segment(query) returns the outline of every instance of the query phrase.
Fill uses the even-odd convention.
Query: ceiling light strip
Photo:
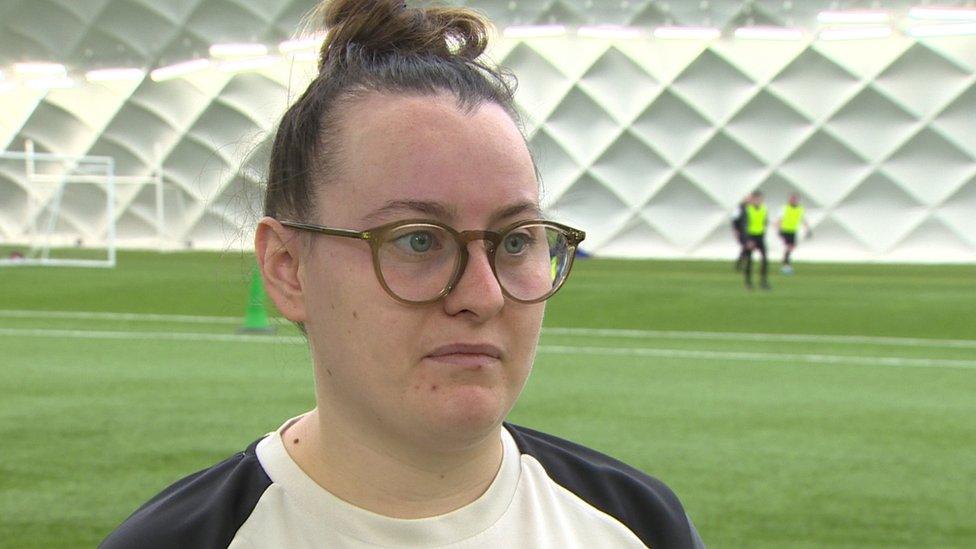
[[[653,32],[654,38],[665,39],[702,40],[710,40],[719,38],[722,35],[720,29],[711,27],[675,26],[664,26],[656,28]]]
[[[881,10],[845,10],[841,11],[833,10],[829,10],[818,13],[817,19],[820,23],[829,24],[875,24],[886,23],[890,21],[891,16],[889,12]]]
[[[264,69],[271,67],[278,63],[281,58],[270,56],[259,57],[221,62],[219,66],[219,70],[232,73],[236,72],[253,71]]]
[[[793,41],[802,40],[804,34],[802,30],[798,28],[784,27],[771,27],[755,26],[753,27],[740,27],[735,30],[734,35],[737,39],[750,40],[764,40],[787,41]]]
[[[66,74],[66,68],[63,64],[46,62],[23,62],[13,64],[14,73],[23,76],[62,76]]]
[[[972,21],[976,22],[976,8],[928,7],[914,7],[909,10],[908,15],[911,19],[926,20],[951,21]]]
[[[49,78],[44,78],[27,80],[23,82],[27,87],[40,90],[59,89],[66,89],[73,88],[75,84],[74,80],[66,77],[53,77]]]
[[[285,55],[304,51],[320,49],[324,41],[325,37],[324,33],[320,33],[312,36],[293,39],[281,42],[278,46],[279,52]]]
[[[86,72],[86,80],[90,82],[130,81],[141,81],[145,76],[145,71],[138,68],[110,68],[106,69],[99,69]]]
[[[596,25],[594,26],[582,26],[577,29],[577,35],[583,37],[605,39],[637,39],[644,36],[644,32],[639,28],[616,25]]]
[[[506,27],[503,32],[504,37],[509,38],[530,38],[553,37],[563,36],[567,34],[567,28],[563,25],[520,25]]]
[[[976,20],[972,23],[931,24],[915,25],[907,28],[905,32],[911,36],[918,38],[925,37],[950,36],[976,35]]]
[[[821,30],[818,35],[819,39],[827,41],[853,40],[864,39],[877,39],[886,38],[892,35],[893,31],[891,27],[887,26],[875,26],[871,27],[830,28]]]
[[[227,43],[223,44],[214,44],[209,47],[209,52],[210,56],[220,58],[247,57],[258,57],[268,55],[268,48],[265,44],[255,43]]]
[[[198,59],[194,60],[178,63],[153,70],[150,74],[152,80],[158,82],[169,80],[183,76],[206,69],[211,65],[210,59]]]

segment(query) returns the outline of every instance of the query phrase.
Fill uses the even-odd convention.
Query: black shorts
[[[789,245],[795,245],[796,241],[796,233],[779,232],[779,234],[785,243]]]
[[[747,235],[747,242],[751,244],[753,249],[761,250],[765,254],[766,248],[764,233],[759,235]]]

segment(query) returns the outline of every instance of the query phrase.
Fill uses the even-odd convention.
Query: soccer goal
[[[7,187],[6,195],[14,197],[0,208],[0,266],[27,266],[31,265],[97,267],[114,267],[116,263],[115,190],[116,181],[114,159],[103,156],[72,156],[34,152],[32,143],[28,142],[23,152],[0,152],[0,186]]]

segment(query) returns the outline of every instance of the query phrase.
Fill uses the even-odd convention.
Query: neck
[[[471,503],[487,490],[500,468],[503,452],[499,428],[477,443],[459,450],[434,452],[399,441],[383,440],[369,429],[351,428],[317,408],[290,426],[282,436],[286,449],[302,470],[318,484],[336,496],[355,506],[389,517],[408,519],[422,518],[444,514]]]

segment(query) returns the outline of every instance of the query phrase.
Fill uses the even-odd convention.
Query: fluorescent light
[[[653,33],[656,38],[665,39],[690,39],[709,40],[718,38],[722,35],[720,29],[709,27],[693,27],[689,26],[685,27],[666,26],[656,28]]]
[[[210,59],[198,59],[196,60],[188,61],[175,64],[155,69],[150,74],[151,80],[159,82],[169,80],[208,68],[210,65]]]
[[[819,39],[828,41],[835,40],[875,39],[889,37],[892,33],[892,29],[887,26],[876,26],[872,27],[833,28],[821,30],[818,35]]]
[[[877,10],[848,10],[844,11],[823,11],[818,14],[817,19],[820,23],[830,24],[834,24],[838,23],[842,24],[887,23],[890,19],[890,15],[887,11]]]
[[[736,29],[734,34],[736,38],[748,40],[800,40],[804,37],[802,29],[787,27],[770,27],[754,26],[752,27],[743,27]]]
[[[23,63],[14,63],[14,72],[19,75],[30,76],[62,76],[66,74],[66,69],[63,64],[43,62],[27,62]]]
[[[976,22],[971,23],[934,24],[918,25],[914,25],[908,28],[906,32],[913,37],[957,36],[962,35],[971,35],[976,34]]]
[[[292,54],[288,56],[288,59],[298,62],[311,62],[318,63],[319,59],[319,51],[300,51]]]
[[[628,27],[616,25],[599,25],[595,26],[580,26],[577,31],[578,36],[593,38],[614,39],[633,39],[640,38],[643,34],[640,29],[633,27]]]
[[[504,29],[503,34],[506,38],[526,38],[549,37],[561,36],[567,33],[566,27],[562,25],[526,25],[524,26],[509,26]]]
[[[240,72],[252,70],[258,70],[270,67],[279,61],[279,57],[265,56],[252,58],[227,61],[220,63],[219,69],[224,72]]]
[[[0,82],[0,94],[5,93],[12,91],[15,87],[13,83],[11,82]]]
[[[324,42],[325,36],[324,32],[312,36],[287,40],[280,43],[278,47],[279,52],[286,55],[297,52],[309,50],[318,50]]]
[[[53,77],[51,78],[46,78],[27,80],[23,83],[27,86],[34,89],[48,90],[46,89],[65,89],[74,87],[75,83],[72,79],[65,77]]]
[[[226,44],[214,44],[209,47],[209,56],[221,58],[233,57],[266,56],[268,53],[267,45],[255,43],[228,43]]]
[[[113,68],[109,69],[99,69],[86,72],[86,79],[90,82],[123,81],[137,81],[142,80],[145,76],[145,71],[137,68]]]
[[[914,7],[909,10],[908,14],[912,19],[929,20],[976,21],[976,9],[970,8],[959,8],[945,7],[941,8],[935,7]]]

